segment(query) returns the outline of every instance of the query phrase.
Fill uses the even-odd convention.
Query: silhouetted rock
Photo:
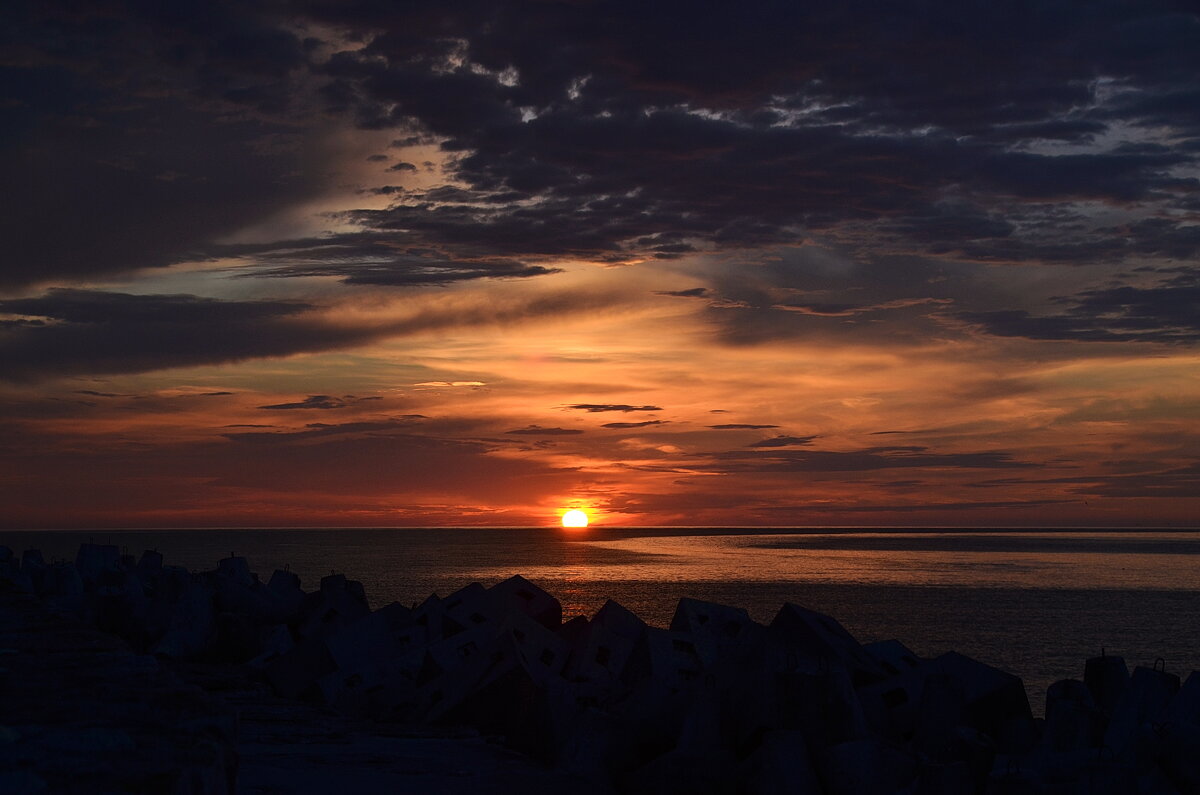
[[[317,698],[316,685],[320,678],[335,671],[336,665],[325,643],[320,638],[310,638],[299,643],[290,650],[267,663],[264,668],[265,676],[275,691],[289,698]]]
[[[863,648],[875,659],[888,678],[860,686],[857,691],[866,718],[872,729],[883,736],[899,742],[906,742],[912,739],[916,730],[925,681],[930,671],[914,653],[898,641],[890,640],[867,645]]]
[[[1116,704],[1104,738],[1104,744],[1119,753],[1136,741],[1141,730],[1161,721],[1170,702],[1180,688],[1179,677],[1162,670],[1139,667],[1135,668],[1128,686]]]
[[[1162,743],[1159,764],[1180,793],[1200,792],[1200,672],[1193,671],[1164,712],[1158,735]]]
[[[334,665],[333,671],[321,677],[319,684],[324,700],[346,714],[365,715],[379,714],[384,707],[380,700],[388,688],[408,679],[409,685],[422,659],[423,652],[410,609],[398,603],[392,603],[335,632],[324,640]],[[394,693],[384,701],[393,710],[396,706]]]
[[[90,586],[96,582],[103,572],[115,571],[120,569],[120,554],[116,545],[100,545],[89,543],[85,543],[80,546],[76,557],[75,566],[81,579],[85,584]]]
[[[780,643],[786,646],[789,652],[814,661],[823,666],[839,665],[847,669],[857,681],[876,681],[884,677],[884,671],[877,661],[832,617],[790,603],[784,605],[771,623],[770,628]]]
[[[295,643],[290,628],[284,624],[277,624],[260,628],[259,654],[246,663],[256,669],[262,669],[278,658],[295,648]]]
[[[323,638],[355,622],[370,612],[361,583],[347,580],[344,575],[337,574],[322,578],[320,590],[305,596],[299,608],[298,617],[293,627],[298,638],[306,640]]]
[[[1043,743],[1047,749],[1057,751],[1067,751],[1098,747],[1103,734],[1103,716],[1093,699],[1090,689],[1082,681],[1069,679],[1057,682],[1051,685],[1046,694],[1045,723],[1043,729]]]
[[[39,549],[27,549],[23,551],[21,558],[21,570],[27,570],[32,567],[37,568],[42,568],[46,565],[42,553]],[[7,556],[12,557],[12,550],[7,547],[3,547],[0,551],[0,558],[4,558],[5,554],[3,550],[7,550]]]
[[[1086,660],[1084,680],[1093,697],[1094,701],[1103,714],[1106,723],[1110,719],[1117,704],[1129,684],[1129,672],[1125,661],[1121,656],[1103,655]]]
[[[880,748],[876,741],[864,738],[829,745],[820,755],[820,770],[825,792],[831,795],[883,795],[892,789],[884,767]]]
[[[248,562],[245,558],[231,555],[230,557],[220,560],[215,575],[220,579],[226,580],[240,586],[248,588],[258,580],[251,574]]]
[[[298,576],[288,571],[277,570],[272,575],[266,587],[266,597],[273,605],[273,610],[276,620],[282,623],[294,623],[305,600],[305,594],[301,587],[301,583]]]
[[[819,795],[823,791],[809,754],[803,733],[792,730],[772,730],[763,735],[759,746],[743,764],[741,770],[741,777],[748,795]]]
[[[520,612],[548,629],[557,629],[562,621],[562,608],[558,600],[544,590],[518,575],[514,576],[488,588],[489,600],[504,612]]]
[[[213,606],[213,593],[201,583],[190,581],[174,581],[172,609],[168,625],[163,635],[152,648],[152,653],[177,659],[186,659],[203,653],[215,635],[215,614]]]
[[[866,644],[862,647],[870,656],[876,660],[886,676],[894,676],[918,668],[922,661],[914,652],[898,640],[893,639]]]
[[[136,566],[136,573],[143,583],[149,583],[161,573],[163,562],[163,555],[155,550],[145,550],[142,554]]]
[[[708,639],[708,647],[715,649],[719,656],[739,657],[745,651],[754,647],[752,636],[762,631],[762,626],[751,620],[745,610],[683,597],[678,604],[670,626],[670,630]]]
[[[1017,677],[954,652],[949,652],[927,663],[930,667],[946,677],[947,681],[957,688],[962,700],[961,722],[995,739],[1001,752],[1024,752],[1030,750],[1038,737],[1022,681]]]
[[[571,644],[571,656],[566,669],[567,676],[573,681],[615,684],[621,682],[628,684],[629,677],[625,676],[626,668],[635,650],[647,631],[647,625],[636,616],[616,602],[609,600],[601,608],[590,622],[573,637]]]
[[[262,690],[354,718],[413,727],[471,727],[600,790],[633,793],[864,793],[928,795],[967,793],[1200,792],[1200,674],[1193,673],[1181,689],[1176,676],[1158,668],[1136,668],[1131,678],[1121,657],[1103,655],[1086,661],[1084,679],[1056,681],[1046,693],[1045,720],[1035,720],[1019,678],[953,651],[924,660],[897,639],[861,645],[835,618],[789,603],[764,627],[740,608],[681,598],[668,628],[653,627],[611,600],[592,617],[563,618],[559,600],[519,575],[487,587],[477,582],[410,607],[396,603],[371,611],[362,584],[336,573],[322,578],[318,590],[306,594],[297,575],[282,569],[264,585],[244,558],[231,555],[203,574],[164,564],[161,554],[146,551],[136,563],[112,546],[84,544],[74,563],[46,564],[35,550],[16,557],[0,548],[0,591],[34,594],[46,605],[71,612],[170,664],[233,671]],[[116,725],[111,730],[41,734],[46,754],[129,753],[142,747],[139,735]],[[230,785],[211,778],[228,760],[211,759],[197,780],[214,792]],[[216,737],[228,738],[236,731],[231,720],[200,719]],[[0,768],[0,785],[29,783]],[[0,671],[0,686],[12,693],[13,680]],[[149,655],[136,665],[156,666]]]
[[[50,604],[61,609],[77,611],[82,609],[82,599],[84,591],[84,585],[76,567],[72,564],[64,562],[51,564],[46,574],[45,583],[45,590],[42,596]]]
[[[190,795],[234,793],[237,768],[233,734],[236,723],[230,710],[157,665],[154,658],[133,654],[119,640],[27,598],[0,595],[0,647],[4,648],[3,697],[4,728],[0,728],[0,792],[63,793],[90,792],[121,793],[166,792]]]

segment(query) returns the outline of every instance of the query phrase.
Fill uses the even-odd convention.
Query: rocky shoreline
[[[83,544],[74,562],[45,562],[37,551],[0,551],[0,687],[0,792],[392,792],[847,793],[1200,793],[1200,673],[1181,680],[1158,665],[1129,670],[1121,657],[1104,655],[1085,661],[1082,679],[1057,681],[1046,694],[1044,717],[1035,717],[1020,678],[953,652],[923,660],[897,640],[861,644],[833,618],[792,604],[783,605],[770,624],[758,624],[739,608],[681,598],[669,628],[652,627],[612,600],[593,616],[564,619],[557,599],[518,575],[486,588],[479,583],[412,605],[393,604],[371,612],[360,583],[333,573],[308,593],[288,570],[260,580],[243,558],[230,556],[205,573],[168,566],[154,550],[133,558],[108,545]]]

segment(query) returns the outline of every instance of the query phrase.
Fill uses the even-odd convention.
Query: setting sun
[[[572,509],[564,513],[562,517],[562,526],[568,528],[583,528],[588,526],[589,520],[588,516],[584,511],[577,509]]]

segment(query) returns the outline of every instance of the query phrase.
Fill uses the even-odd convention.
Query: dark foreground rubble
[[[164,671],[153,658],[134,654],[117,638],[56,612],[24,595],[0,591],[0,739],[0,792],[14,795],[29,793],[169,792],[184,795],[233,793],[238,765],[234,749],[235,715],[209,697],[202,689]]]
[[[162,736],[193,731],[192,756],[161,753],[161,769],[177,770],[182,784],[156,784],[162,792],[231,792],[239,767],[233,748],[257,761],[241,765],[241,792],[366,791],[380,785],[394,791],[575,791],[635,793],[910,793],[1200,793],[1200,673],[1183,682],[1160,666],[1129,670],[1120,656],[1088,659],[1081,679],[1056,682],[1046,695],[1045,718],[1035,718],[1020,678],[954,652],[922,659],[897,640],[862,645],[832,617],[787,603],[767,626],[737,608],[682,598],[669,628],[652,627],[612,600],[591,617],[563,618],[558,600],[518,575],[487,588],[477,583],[443,597],[370,611],[361,584],[335,573],[306,593],[296,575],[278,570],[264,584],[243,558],[227,557],[213,571],[197,573],[166,565],[155,551],[134,559],[109,546],[86,544],[73,562],[45,563],[34,550],[17,559],[0,548],[0,588],[45,616],[72,615],[128,644],[125,666],[143,666],[151,678],[169,676],[203,683],[222,708],[152,709],[112,718],[113,748],[92,733],[100,755],[113,760],[141,742],[121,726],[159,722]],[[27,712],[23,728],[3,719],[0,784],[46,778],[12,749],[41,730]],[[42,691],[21,698],[54,700],[53,681],[86,689],[71,666],[41,672]],[[306,742],[310,756],[332,760],[309,768],[288,762],[287,743]],[[461,731],[463,726],[539,762],[537,767]],[[394,773],[391,783],[369,778],[371,765]],[[26,674],[4,672],[5,697]],[[290,726],[288,739],[270,730],[272,720]],[[109,791],[146,791],[115,779]],[[68,699],[57,710],[77,709]]]

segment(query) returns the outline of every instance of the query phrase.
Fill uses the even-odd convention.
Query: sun
[[[577,509],[572,509],[565,512],[562,516],[562,526],[566,528],[584,528],[588,526],[589,520],[588,516],[584,511]]]

